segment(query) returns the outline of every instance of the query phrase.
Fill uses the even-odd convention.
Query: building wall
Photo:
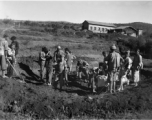
[[[143,34],[143,30],[138,30],[138,35],[142,35]]]
[[[131,28],[126,28],[125,31],[126,34],[133,37],[137,37],[137,33],[138,35],[137,31],[136,31]]]
[[[82,30],[84,30],[84,29],[88,30],[88,27],[89,25],[87,21],[84,21],[82,25]]]
[[[135,33],[133,33],[128,36],[137,37],[137,34]]]
[[[103,26],[93,25],[89,24],[88,30],[93,31],[95,33],[108,33],[109,28],[110,29],[115,29],[113,27],[109,27]]]

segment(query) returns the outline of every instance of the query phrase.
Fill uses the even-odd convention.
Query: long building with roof
[[[87,20],[85,20],[82,24],[82,30],[89,30],[95,33],[108,33],[108,30],[114,29],[117,27],[113,24],[100,22],[91,21]]]
[[[141,35],[142,35],[143,31],[138,29],[136,29],[130,26],[118,26],[120,27],[113,25],[115,24],[108,23],[98,22],[87,20],[85,20],[82,24],[82,30],[89,30],[93,32],[94,33],[114,33],[114,32],[116,33],[120,33],[124,35],[135,37],[137,37]]]

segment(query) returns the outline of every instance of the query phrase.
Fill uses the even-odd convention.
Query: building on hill
[[[143,30],[142,29],[138,29],[138,36],[139,36],[143,34]]]
[[[138,35],[138,31],[134,28],[130,26],[119,26],[121,27],[117,27],[115,30],[115,32],[120,33],[124,35],[132,36],[133,37],[137,37]]]
[[[108,23],[98,22],[86,20],[82,23],[82,30],[89,30],[95,33],[108,33],[108,30],[111,30],[116,28],[117,27],[113,24]]]
[[[115,33],[113,32],[117,33],[121,33],[121,34],[134,37],[138,37],[138,36],[142,35],[142,30],[139,30],[138,28],[138,30],[130,26],[120,26],[116,28],[108,31],[108,33]]]

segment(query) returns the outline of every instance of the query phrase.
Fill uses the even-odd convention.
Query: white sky
[[[11,19],[20,20],[26,20],[47,21],[65,21],[77,23],[81,23],[85,20],[90,20],[103,22],[114,23],[118,23],[139,22],[143,22],[152,23],[152,1],[101,1],[0,1],[0,19],[3,19],[7,17]]]

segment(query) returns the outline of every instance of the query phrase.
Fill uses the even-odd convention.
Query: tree
[[[8,24],[12,24],[14,22],[10,19],[7,19],[7,18],[3,20],[3,23],[7,25]]]

